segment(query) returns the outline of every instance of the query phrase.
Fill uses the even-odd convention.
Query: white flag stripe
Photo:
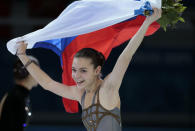
[[[152,7],[161,8],[161,0],[80,0],[82,1],[78,1],[74,2],[67,7],[58,17],[42,29],[36,31],[28,34],[24,36],[13,39],[8,42],[7,45],[8,50],[13,54],[17,53],[16,52],[17,47],[15,46],[17,42],[24,41],[28,44],[27,48],[29,49],[33,47],[36,42],[37,42],[54,39],[74,36],[83,34],[91,32],[110,26],[121,22],[131,18],[135,17],[134,12],[134,10],[140,9],[145,3],[147,1],[149,1]]]

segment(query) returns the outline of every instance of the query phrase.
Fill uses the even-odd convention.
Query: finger
[[[160,13],[162,16],[162,9],[160,9]]]
[[[158,15],[160,18],[162,14],[162,10],[160,9],[158,9]]]
[[[155,16],[158,17],[160,13],[159,11],[160,10],[156,8],[155,13],[156,11]]]
[[[17,42],[17,44],[27,44],[23,42],[25,41],[19,41],[21,42]]]
[[[153,8],[154,12],[157,12],[157,8]]]

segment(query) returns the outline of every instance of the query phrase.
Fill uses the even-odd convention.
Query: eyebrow
[[[83,68],[79,68],[82,69],[88,69],[85,67],[81,67]],[[74,67],[72,67],[72,69],[77,69]]]

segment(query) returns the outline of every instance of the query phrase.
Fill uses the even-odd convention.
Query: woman
[[[30,73],[39,83],[43,88],[52,92],[60,96],[65,97],[69,99],[76,100],[81,104],[83,110],[82,115],[83,122],[87,130],[110,131],[117,131],[121,130],[120,107],[120,103],[119,90],[122,80],[127,69],[131,59],[137,49],[141,43],[148,28],[150,24],[157,20],[161,17],[161,10],[155,8],[152,16],[148,16],[141,27],[128,44],[122,53],[119,57],[111,73],[103,80],[100,78],[101,70],[102,66],[104,62],[104,58],[102,54],[92,49],[83,49],[78,52],[74,57],[72,68],[72,76],[77,85],[70,87],[66,85],[57,82],[53,80],[37,66],[31,62],[25,53],[27,45],[23,42],[19,42],[18,50],[17,51],[17,55],[27,69]]]
[[[0,129],[2,130],[4,129],[9,130],[20,131],[24,131],[24,128],[29,125],[28,124],[30,120],[32,113],[31,114],[30,92],[32,89],[38,85],[37,81],[33,78],[25,68],[23,68],[23,65],[19,59],[16,59],[16,60],[13,66],[13,71],[14,85],[12,89],[6,93],[1,101],[0,106]],[[39,66],[39,63],[37,59],[31,56],[27,56],[38,66]]]

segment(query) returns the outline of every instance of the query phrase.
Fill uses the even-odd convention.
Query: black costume
[[[0,130],[8,130],[19,131],[23,131],[25,126],[27,126],[27,124],[31,115],[30,108],[30,104],[29,106],[30,101],[29,96],[29,90],[21,86],[17,85],[13,88],[10,92],[9,91],[7,97],[4,102],[1,115],[1,119],[0,120],[1,126]]]

